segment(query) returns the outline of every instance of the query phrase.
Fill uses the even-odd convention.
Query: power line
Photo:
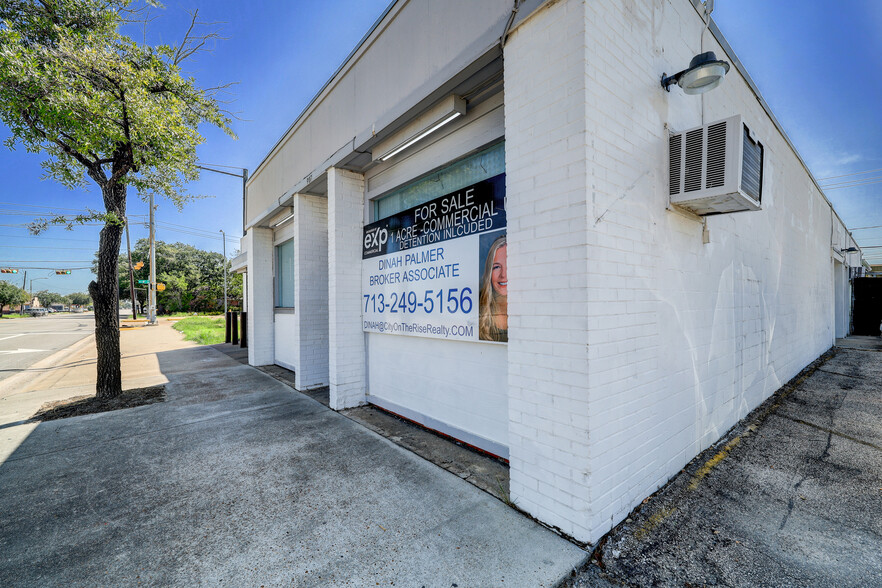
[[[0,237],[9,238],[15,238],[19,239],[28,238],[37,238],[49,240],[62,241],[72,241],[89,242],[93,242],[93,239],[84,239],[66,238],[48,237],[41,235],[14,235],[0,234]]]
[[[882,176],[872,176],[868,177],[865,177],[849,179],[841,179],[836,181],[828,182],[824,184],[825,186],[842,184],[856,182],[878,179]]]
[[[192,231],[196,233],[201,233],[211,237],[216,237],[216,234],[214,232],[194,227],[190,227],[162,221],[157,221],[157,225],[168,227],[174,227],[182,229],[186,229]],[[227,240],[236,240],[241,239],[241,237],[227,236]]]
[[[0,224],[0,226],[4,227],[21,228],[28,228],[30,224]],[[76,223],[76,226],[105,226],[104,223]]]
[[[858,175],[862,175],[882,171],[882,167],[878,169],[876,169],[846,174],[836,176],[832,176],[824,178],[820,178],[816,181],[821,182],[827,180],[845,177],[849,177]]]
[[[43,249],[58,250],[60,247],[38,246],[31,246],[9,245],[0,245],[0,248],[4,247],[8,248],[23,249]],[[95,251],[95,248],[75,247],[64,247],[64,250],[82,250]]]
[[[69,270],[91,270],[91,267],[69,267],[47,266],[24,266],[17,265],[13,266],[4,266],[12,269],[29,270],[62,270],[60,269]],[[0,262],[1,264],[6,262]]]
[[[845,185],[835,185],[831,187],[822,187],[822,190],[826,192],[826,191],[860,186],[871,185],[875,184],[882,183],[882,178],[881,178],[868,181],[857,182]]]
[[[882,225],[878,225],[876,226],[861,227],[849,229],[852,231],[873,229],[882,228]]]
[[[64,210],[78,212],[88,212],[84,209],[76,209],[53,206],[52,207],[48,206],[27,204],[8,202],[0,202],[0,205],[9,206],[21,207],[28,208],[39,208],[51,210]]]

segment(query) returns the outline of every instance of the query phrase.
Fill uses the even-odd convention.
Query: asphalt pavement
[[[882,358],[882,340],[877,337],[855,337],[838,341],[834,355],[821,359],[756,410],[611,532],[596,551],[592,561],[566,586],[580,588],[616,585],[675,587],[685,586],[856,587],[882,586]]]
[[[92,313],[58,313],[45,316],[0,320],[0,381],[22,372],[40,361],[94,333],[94,317]]]

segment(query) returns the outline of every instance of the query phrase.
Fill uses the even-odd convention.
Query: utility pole
[[[129,224],[126,217],[126,225],[125,223],[126,234],[127,250],[129,271],[131,300],[132,304],[132,316],[133,320],[137,320],[135,289],[134,284],[132,258],[130,244]]]
[[[225,233],[223,229],[219,230],[222,234],[223,240],[223,273],[224,295],[224,315],[226,321],[227,319],[228,306],[227,283],[227,278],[226,263],[227,261],[225,249]]]
[[[148,324],[155,325],[157,321],[156,314],[156,279],[155,246],[154,196],[151,192],[149,199],[149,235],[150,257],[150,269],[148,293]]]
[[[22,290],[25,290],[25,287],[27,283],[27,272],[25,269],[23,279]],[[23,314],[24,307],[24,303],[20,304],[20,314]]]

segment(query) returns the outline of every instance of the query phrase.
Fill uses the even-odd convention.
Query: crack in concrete
[[[868,378],[861,376],[832,371],[830,370],[818,369],[817,371],[841,376],[846,377],[857,379],[867,380]]]
[[[877,450],[882,451],[882,446],[877,445],[840,432],[796,418],[781,414],[779,414],[780,418],[785,418],[794,422],[808,426],[819,430],[872,448]]]

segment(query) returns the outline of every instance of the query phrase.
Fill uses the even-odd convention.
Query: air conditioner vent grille
[[[702,186],[703,135],[704,128],[698,128],[686,133],[685,174],[685,185],[684,192],[690,192],[700,190]]]
[[[742,116],[738,114],[694,128],[668,134],[667,149],[668,158],[668,196],[670,204],[701,216],[761,210],[761,194],[763,187],[764,148],[753,133],[747,130]]]
[[[743,152],[741,185],[744,192],[757,201],[761,202],[763,148],[762,144],[751,140],[748,128],[744,125],[743,136]]]
[[[681,187],[682,135],[671,135],[669,141],[669,195],[679,194]]]
[[[727,124],[722,122],[708,126],[707,153],[706,188],[714,188],[723,186],[725,182],[726,154],[726,132]]]

